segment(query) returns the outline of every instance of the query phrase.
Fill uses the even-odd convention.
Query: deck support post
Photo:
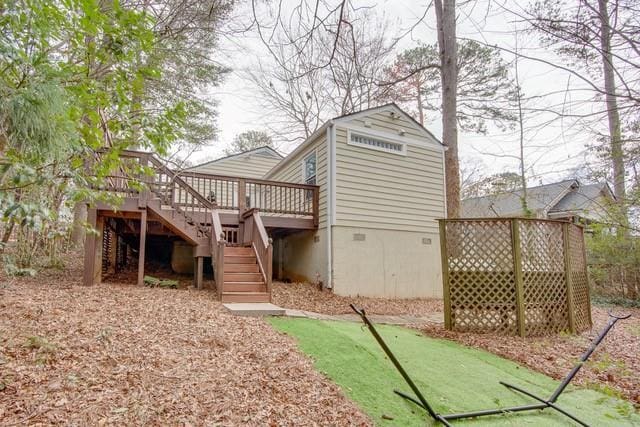
[[[146,237],[147,225],[147,213],[146,209],[141,211],[140,228],[140,234],[138,258],[138,275],[137,284],[141,287],[144,283],[144,278],[145,256]]]
[[[87,216],[87,221],[90,226],[97,231],[97,234],[93,233],[87,233],[84,245],[84,266],[83,285],[88,286],[101,282],[102,258],[102,238],[104,219],[98,216],[96,208],[88,209]]]
[[[204,258],[201,256],[197,256],[194,260],[194,286],[198,289],[202,289],[203,287],[203,271],[204,261],[203,263]]]

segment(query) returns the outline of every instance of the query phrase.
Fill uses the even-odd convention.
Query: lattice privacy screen
[[[511,335],[529,336],[556,333],[561,331],[580,332],[591,327],[591,316],[583,231],[580,226],[559,221],[524,219],[461,219],[457,220],[440,220],[445,308],[445,327],[450,330],[493,332]]]

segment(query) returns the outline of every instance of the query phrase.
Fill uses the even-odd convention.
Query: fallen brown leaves
[[[328,290],[320,291],[317,286],[305,283],[288,283],[274,282],[272,290],[273,303],[282,307],[300,310],[333,315],[342,314],[352,314],[349,304],[354,304],[359,307],[364,307],[369,314],[392,315],[410,315],[419,317],[437,312],[442,312],[443,308],[442,300],[434,299],[394,299],[359,297],[345,297],[339,296]]]
[[[108,284],[87,288],[79,286],[80,270],[63,274],[45,274],[40,277],[8,281],[0,276],[0,419],[3,425],[45,424],[62,423],[76,425],[124,424],[189,425],[370,425],[369,421],[357,407],[345,398],[337,387],[313,369],[311,361],[296,350],[293,340],[276,332],[262,319],[234,317],[226,313],[210,291],[148,289],[129,285]]]

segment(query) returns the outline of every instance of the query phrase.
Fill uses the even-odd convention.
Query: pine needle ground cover
[[[398,327],[379,325],[378,330],[433,406],[440,412],[456,412],[532,403],[527,398],[508,390],[499,384],[500,380],[521,386],[539,395],[549,396],[557,385],[557,381],[487,352],[463,346],[454,342],[426,337],[413,330]],[[314,360],[315,368],[330,378],[379,425],[399,426],[430,425],[431,421],[422,410],[393,394],[394,387],[409,392],[408,387],[367,330],[360,323],[301,319],[274,318],[269,321],[278,330],[296,338],[300,349]],[[640,425],[640,417],[629,402],[594,390],[570,387],[560,398],[558,403],[567,410],[593,425],[603,426]],[[542,412],[521,413],[455,423],[476,426],[500,425],[511,426],[531,425],[536,426],[573,425],[568,419],[548,409]]]

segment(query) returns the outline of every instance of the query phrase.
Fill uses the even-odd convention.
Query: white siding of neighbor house
[[[219,175],[253,178],[261,178],[267,172],[280,162],[280,159],[274,156],[257,153],[249,153],[247,154],[242,154],[199,165],[189,169],[191,171]]]

